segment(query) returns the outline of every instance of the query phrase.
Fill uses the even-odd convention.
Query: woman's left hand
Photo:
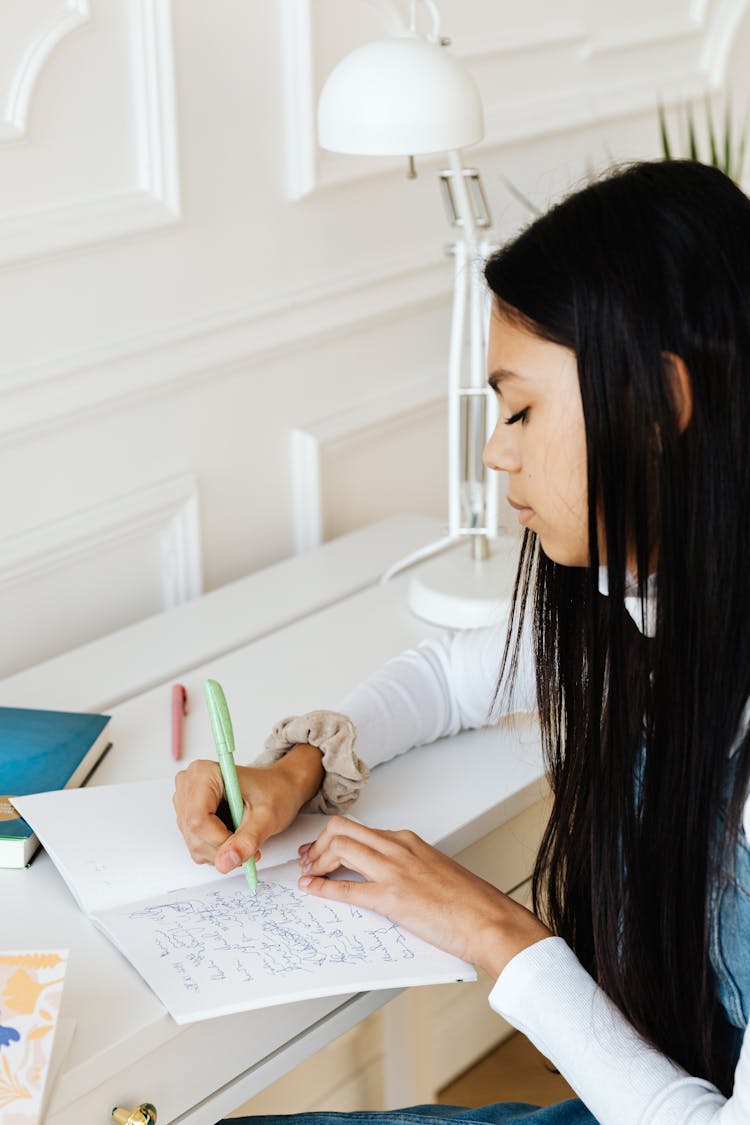
[[[299,887],[319,897],[373,909],[425,940],[484,969],[494,979],[517,953],[552,934],[533,913],[432,847],[410,831],[387,831],[368,828],[341,816],[333,816],[315,842],[299,849],[302,872]],[[325,878],[342,866],[362,875],[367,882]]]

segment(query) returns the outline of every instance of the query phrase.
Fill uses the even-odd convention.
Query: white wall
[[[292,431],[304,431],[320,451],[322,534],[337,534],[393,511],[445,514],[445,374],[452,271],[441,250],[450,238],[435,180],[436,162],[424,161],[413,183],[393,161],[336,156],[316,150],[312,128],[315,100],[328,70],[347,50],[381,32],[376,8],[351,0],[0,0],[0,499],[0,675],[92,637],[283,557],[309,535],[294,498],[310,494],[292,472]],[[487,111],[487,138],[469,157],[481,167],[500,239],[526,217],[502,183],[506,175],[540,206],[581,178],[587,163],[657,154],[654,103],[731,89],[739,107],[746,105],[750,23],[743,0],[442,0],[443,28],[478,79]]]

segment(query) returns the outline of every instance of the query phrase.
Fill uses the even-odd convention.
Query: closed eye
[[[508,418],[503,420],[505,425],[512,425],[519,421],[524,421],[528,413],[528,408],[525,408]]]

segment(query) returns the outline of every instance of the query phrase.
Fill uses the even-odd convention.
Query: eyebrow
[[[521,380],[524,378],[517,372],[503,368],[497,368],[488,376],[488,384],[494,391],[499,392],[500,385],[511,380]]]

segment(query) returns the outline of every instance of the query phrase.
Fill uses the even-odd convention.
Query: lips
[[[521,525],[525,526],[533,520],[536,514],[534,510],[527,506],[518,503],[508,498],[508,504],[518,512],[518,521]]]

